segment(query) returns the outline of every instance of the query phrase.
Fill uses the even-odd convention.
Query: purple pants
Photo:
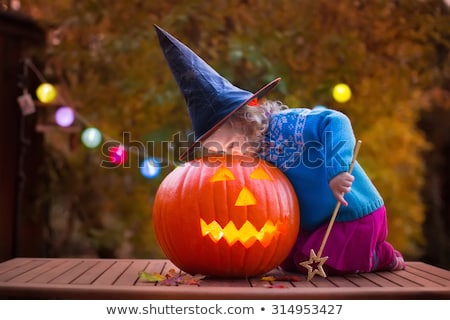
[[[383,206],[370,214],[356,220],[344,222],[339,222],[335,221],[332,228],[321,256],[329,256],[323,267],[327,275],[336,275],[349,273],[368,272],[379,270],[390,270],[395,263],[396,257],[401,255],[391,244],[386,241],[387,233],[387,220],[385,207]],[[307,269],[300,265],[301,262],[309,260],[310,250],[313,249],[317,255],[325,234],[328,227],[328,223],[320,227],[316,231],[309,232],[301,230],[294,246],[286,260],[282,263],[281,267],[288,271],[295,271],[303,273],[307,273]]]

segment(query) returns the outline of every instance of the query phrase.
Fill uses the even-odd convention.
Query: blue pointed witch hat
[[[254,93],[241,89],[235,86],[219,74],[202,59],[198,56],[189,48],[167,32],[158,26],[154,25],[159,39],[160,45],[174,77],[186,101],[188,112],[195,136],[195,141],[189,146],[187,150],[180,155],[180,160],[183,161],[192,149],[201,141],[210,135],[227,119],[236,111],[254,99],[263,97],[266,93],[279,83],[280,78],[275,79]]]

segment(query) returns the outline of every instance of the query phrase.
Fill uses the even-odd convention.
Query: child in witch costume
[[[320,248],[337,200],[342,204],[323,252],[328,259],[323,267],[327,275],[404,269],[405,263],[401,254],[387,240],[387,223],[386,210],[381,196],[360,165],[356,162],[351,175],[348,172],[355,144],[355,139],[350,121],[343,113],[322,107],[312,109],[300,108],[289,108],[281,103],[267,100],[261,101],[262,97],[279,83],[279,78],[272,81],[253,94],[237,87],[221,76],[184,44],[159,27],[155,26],[162,50],[178,85],[184,96],[195,135],[195,140],[180,157],[182,161],[188,159],[195,149],[207,148],[211,152],[235,153],[256,155],[275,165],[287,175],[295,190],[299,201],[301,228],[297,241],[281,267],[287,270],[304,273],[308,270],[299,264],[309,259],[311,250]]]

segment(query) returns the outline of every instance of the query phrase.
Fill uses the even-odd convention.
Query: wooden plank
[[[15,283],[28,282],[41,275],[51,271],[53,269],[57,267],[63,263],[63,260],[45,260],[44,263],[14,278],[13,280]]]
[[[316,286],[312,283],[311,282],[306,280],[306,278],[300,281],[296,282],[292,282],[293,286],[297,288],[316,288]]]
[[[154,269],[159,272],[162,273],[164,269],[167,264],[171,264],[173,263],[169,260],[165,259],[151,259],[151,264],[152,264]]]
[[[413,273],[423,275],[424,277],[433,281],[447,285],[449,285],[450,279],[450,271],[427,264],[420,262],[408,262],[406,270],[407,270]]]
[[[156,272],[162,274],[164,269],[166,265],[169,261],[167,260],[155,259],[157,260],[150,260],[149,267],[148,265],[149,269],[146,271],[151,273]]]
[[[294,277],[298,278],[301,281],[304,281],[304,276],[296,273],[286,272],[280,268],[276,268],[272,270],[261,276],[253,277],[249,278],[249,283],[251,287],[295,287],[295,283],[298,283],[299,281],[291,281],[287,279]],[[284,278],[287,280],[280,280],[270,281],[262,280],[263,277],[272,277],[279,278]]]
[[[82,284],[87,285],[92,283],[107,269],[115,262],[112,260],[98,260],[95,265],[87,270],[72,282],[72,284]]]
[[[450,299],[450,292],[449,288],[426,288],[422,287],[384,288],[379,287],[367,288],[350,287],[344,288],[284,288],[280,289],[243,287],[237,289],[233,287],[203,287],[181,286],[133,286],[135,287],[102,285],[97,286],[75,285],[66,286],[51,284],[17,284],[5,283],[0,285],[0,297],[52,299],[111,299],[115,300],[132,299],[176,300],[180,299],[229,300],[261,299],[266,300],[283,300],[292,299],[299,300],[322,299],[373,299]]]
[[[411,261],[413,262],[409,262],[406,264],[410,267],[417,268],[436,275],[448,280],[450,280],[450,270],[445,269],[419,261]]]
[[[426,287],[431,287],[429,288],[436,287],[442,287],[442,286],[435,282],[405,270],[405,272],[402,272],[401,275],[410,281],[414,282],[421,286]]]
[[[341,278],[345,278],[345,279],[359,287],[377,287],[377,285],[371,281],[363,277],[359,274],[347,274],[349,275],[345,275]]]
[[[274,284],[273,283],[272,281],[266,281],[262,280],[262,277],[266,277],[275,276],[273,277],[279,276],[283,274],[283,271],[279,269],[274,269],[269,272],[263,275],[263,276],[253,277],[251,277],[248,279],[250,288],[251,287],[267,287]]]
[[[316,276],[312,278],[310,282],[316,287],[325,288],[334,288],[337,286],[332,282],[330,281],[326,278],[321,277],[316,275]]]
[[[278,289],[287,288],[294,288],[295,286],[293,282],[289,281],[280,281],[276,280],[278,281],[273,281],[269,283],[273,286],[269,286],[267,285],[263,287],[274,288],[280,288]]]
[[[260,283],[259,287],[274,288],[280,289],[283,288],[288,288],[295,287],[294,282],[294,281],[285,280],[281,280],[283,276],[287,276],[289,275],[283,272],[281,270],[277,276],[280,277],[280,280],[268,281],[262,281],[260,277],[253,279],[255,280],[249,279],[249,281],[250,285],[256,287],[253,283]],[[270,275],[270,274],[271,273],[267,274]]]
[[[387,279],[379,275],[385,273],[383,272],[382,272],[378,274],[376,273],[365,273],[361,274],[361,277],[363,277],[377,285],[379,287],[399,287],[399,285],[398,284]]]
[[[339,276],[330,276],[326,278],[329,280],[327,281],[329,281],[337,287],[356,287],[357,285],[353,282],[348,280],[347,278]]]
[[[37,267],[45,263],[47,261],[43,260],[29,260],[29,262],[28,262],[8,271],[0,275],[0,282],[7,281],[8,281]]]
[[[51,280],[50,283],[59,284],[68,284],[75,280],[76,279],[81,275],[91,268],[96,264],[97,264],[97,261],[93,260],[88,260],[86,261],[82,260],[81,263],[64,273]]]
[[[147,266],[148,266],[149,262],[150,261],[144,260],[134,260],[136,261],[132,261],[131,265],[123,272],[115,282],[114,284],[115,286],[128,285],[135,285],[138,280],[140,271],[144,271]]]
[[[450,280],[440,277],[420,269],[417,269],[413,267],[410,267],[405,270],[408,272],[416,275],[434,282],[435,283],[440,286],[449,287],[450,287]]]
[[[161,275],[165,276],[170,273],[173,272],[177,275],[186,275],[187,273],[183,271],[174,264],[169,260],[167,260],[164,265]],[[194,289],[194,288],[199,286],[201,284],[197,284],[195,285],[188,285],[192,287],[193,291]],[[167,284],[158,283],[157,286],[162,286],[167,285]],[[186,285],[188,284],[179,284],[179,286]]]
[[[150,260],[144,271],[150,274],[157,273],[161,274],[163,271],[167,261],[161,260]],[[154,283],[151,283],[145,282],[141,280],[138,280],[135,284],[135,286],[155,286],[158,284]]]
[[[180,272],[181,270],[169,260],[165,262],[165,264],[161,273],[162,274],[164,275],[168,273],[171,269],[175,270],[175,272]]]
[[[248,279],[250,288],[251,287],[268,287],[269,285],[273,285],[273,283],[269,281],[265,281],[261,280],[261,277],[253,277]]]
[[[131,264],[131,262],[129,261],[125,261],[117,260],[108,268],[96,279],[94,281],[91,285],[95,286],[98,285],[112,285],[120,276]]]
[[[391,272],[376,272],[378,275],[388,280],[401,287],[420,287],[420,285],[415,282],[408,280],[405,275],[407,271],[402,270],[401,271]]]
[[[200,285],[202,287],[230,287],[234,288],[245,287],[251,287],[250,282],[248,278],[239,279],[233,278],[223,278],[209,277],[205,277],[207,278],[203,279]]]
[[[47,283],[64,273],[71,269],[73,267],[81,263],[81,260],[76,260],[70,259],[72,260],[59,260],[60,264],[50,269],[46,272],[39,275],[30,280],[30,282],[35,283]],[[55,261],[59,261],[57,260],[47,260],[47,264],[48,263]]]
[[[0,275],[6,272],[19,267],[28,263],[32,260],[30,259],[20,258],[16,258],[14,259],[8,260],[4,262],[0,263]]]

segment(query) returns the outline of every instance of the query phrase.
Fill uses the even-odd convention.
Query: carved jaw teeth
[[[201,226],[201,231],[203,236],[209,236],[212,241],[216,243],[221,239],[224,238],[230,246],[234,245],[237,241],[241,242],[244,247],[249,248],[257,241],[261,243],[263,247],[267,247],[272,242],[273,238],[277,237],[280,233],[279,229],[280,223],[274,224],[271,220],[267,221],[263,227],[258,231],[248,220],[238,230],[232,221],[228,222],[226,226],[222,228],[216,221],[207,224],[202,218],[200,222]]]

